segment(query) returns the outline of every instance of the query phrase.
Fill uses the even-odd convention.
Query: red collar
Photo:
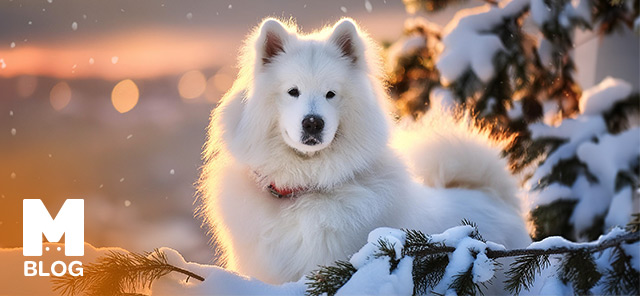
[[[302,188],[280,188],[276,187],[274,183],[271,183],[267,188],[271,194],[278,198],[291,198],[295,197],[301,193],[302,192],[306,191],[306,189]]]

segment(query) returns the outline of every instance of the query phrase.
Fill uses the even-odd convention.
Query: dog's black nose
[[[313,135],[318,134],[322,131],[324,127],[324,123],[323,119],[319,116],[315,115],[308,115],[302,120],[302,125],[304,132]]]

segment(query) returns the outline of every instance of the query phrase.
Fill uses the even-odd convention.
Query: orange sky
[[[235,38],[227,38],[223,32],[188,31],[163,28],[152,28],[116,33],[91,39],[80,39],[53,45],[40,46],[26,43],[7,50],[0,50],[0,57],[6,66],[0,70],[0,77],[9,77],[26,74],[50,76],[68,79],[92,77],[114,80],[125,77],[132,78],[154,77],[183,72],[190,70],[222,65],[232,61],[238,44]],[[226,39],[236,42],[225,42]]]

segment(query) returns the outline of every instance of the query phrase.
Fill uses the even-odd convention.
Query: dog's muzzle
[[[325,125],[324,121],[321,116],[315,115],[308,115],[301,121],[303,133],[301,138],[301,142],[306,145],[311,146],[317,145],[322,143],[322,133]]]

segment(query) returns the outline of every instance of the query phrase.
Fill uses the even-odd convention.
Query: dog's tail
[[[392,145],[404,158],[415,176],[421,179],[424,184],[436,188],[463,188],[480,190],[497,197],[517,210],[521,211],[521,201],[518,195],[517,179],[508,171],[507,161],[501,156],[502,150],[510,143],[511,138],[504,137],[500,139],[491,136],[489,130],[477,127],[471,116],[467,114],[455,114],[449,110],[432,108],[419,122],[401,122],[394,134]]]

